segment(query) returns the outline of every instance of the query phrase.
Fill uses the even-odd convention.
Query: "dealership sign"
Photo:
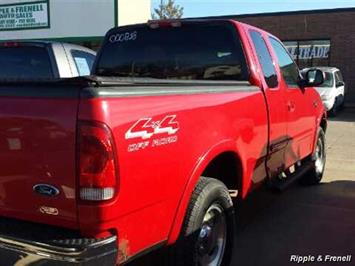
[[[296,59],[305,59],[303,60],[312,59],[326,59],[329,57],[330,49],[330,44],[324,44],[304,45],[299,45],[299,47],[295,45],[287,45],[287,43],[285,43],[285,45],[289,52],[295,60]]]
[[[49,10],[49,5],[48,0],[44,1],[40,1],[12,4],[0,5],[0,31],[13,30],[38,29],[50,27]]]

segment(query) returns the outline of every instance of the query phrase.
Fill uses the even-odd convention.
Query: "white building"
[[[31,40],[36,39],[53,40],[78,43],[94,48],[97,48],[103,37],[108,30],[113,27],[136,23],[145,22],[151,18],[151,0],[0,0],[0,41],[13,40]]]

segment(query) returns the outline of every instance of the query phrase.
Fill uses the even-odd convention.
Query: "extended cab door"
[[[318,105],[322,104],[320,101],[319,97],[314,97],[314,91],[310,88],[300,88],[298,84],[300,75],[298,67],[280,41],[270,35],[269,40],[278,61],[278,65],[282,76],[281,84],[285,89],[285,95],[287,115],[287,134],[290,139],[288,143],[285,155],[285,163],[287,168],[291,166],[301,159],[304,158],[312,153],[313,141],[315,135],[316,125],[316,112]]]
[[[258,62],[262,71],[260,79],[262,80],[263,86],[268,108],[269,120],[269,155],[266,163],[269,176],[275,176],[284,171],[285,151],[288,142],[287,129],[287,123],[286,125],[287,117],[284,90],[280,85],[274,64],[269,50],[262,32],[255,29],[249,30],[249,35],[253,44]]]

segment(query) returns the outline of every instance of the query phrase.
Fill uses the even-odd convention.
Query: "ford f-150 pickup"
[[[67,79],[19,81],[5,80],[0,83],[0,232],[0,253],[2,265],[15,263],[37,265],[110,265],[126,263],[156,247],[170,246],[166,262],[170,265],[228,265],[233,247],[235,219],[233,204],[239,203],[251,191],[264,183],[274,189],[283,190],[296,180],[304,184],[317,184],[322,179],[325,163],[325,133],[327,126],[325,111],[319,95],[313,87],[322,84],[324,76],[321,70],[311,69],[302,77],[296,65],[280,41],[270,34],[254,27],[231,20],[164,20],[110,29],[95,61],[91,76]]]

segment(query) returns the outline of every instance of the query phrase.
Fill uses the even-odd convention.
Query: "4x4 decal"
[[[159,120],[155,120],[152,118],[142,118],[137,121],[125,134],[125,140],[134,139],[141,139],[140,142],[133,143],[128,145],[128,152],[131,152],[143,150],[149,147],[153,148],[156,147],[168,145],[174,143],[178,141],[178,137],[176,134],[179,129],[179,123],[176,119],[176,115],[169,115]],[[151,140],[150,139],[156,136],[160,136]]]
[[[150,138],[155,135],[167,133],[165,134],[171,135],[175,134],[179,129],[179,124],[176,120],[176,115],[170,115],[160,120],[155,121],[151,118],[144,118],[140,119],[126,132],[125,137],[126,139],[141,138],[144,140]]]

